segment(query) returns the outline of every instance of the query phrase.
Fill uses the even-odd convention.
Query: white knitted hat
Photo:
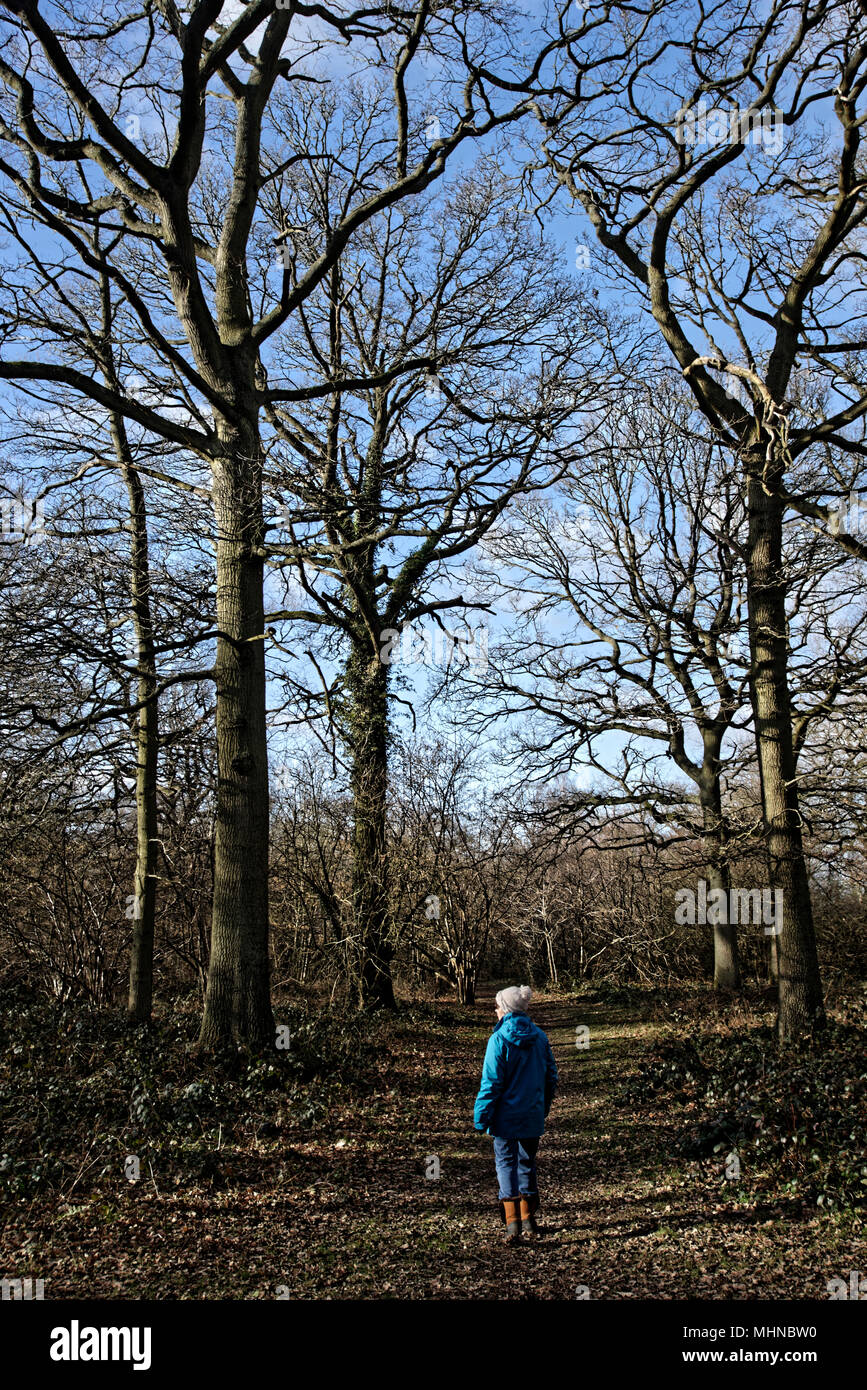
[[[521,985],[510,987],[500,991],[496,996],[496,1004],[507,1013],[527,1013],[532,992],[529,986]]]

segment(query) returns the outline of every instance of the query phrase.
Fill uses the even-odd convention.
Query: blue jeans
[[[536,1158],[539,1138],[500,1138],[494,1137],[494,1156],[499,1184],[499,1201],[520,1197],[538,1196]]]

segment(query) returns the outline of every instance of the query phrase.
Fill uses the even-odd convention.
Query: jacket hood
[[[536,1030],[536,1026],[527,1015],[519,1013],[508,1013],[501,1022],[500,1028],[506,1039],[515,1046],[519,1047],[528,1044]]]

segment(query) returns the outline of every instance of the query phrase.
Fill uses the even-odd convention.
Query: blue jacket
[[[547,1035],[524,1014],[511,1012],[498,1022],[487,1044],[480,1089],[475,1103],[474,1122],[476,1129],[500,1138],[532,1138],[541,1136],[558,1081],[558,1073]]]

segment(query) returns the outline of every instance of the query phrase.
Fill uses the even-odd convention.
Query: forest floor
[[[539,1151],[542,1239],[512,1247],[503,1244],[491,1139],[473,1130],[472,1113],[487,1038],[495,1020],[492,990],[484,990],[472,1009],[433,1005],[390,1022],[365,1072],[364,1086],[333,1089],[327,1111],[308,1123],[259,1125],[244,1144],[214,1127],[211,1163],[198,1179],[170,1187],[157,1170],[134,1182],[65,1183],[63,1190],[16,1202],[0,1237],[0,1274],[44,1277],[46,1298],[427,1299],[579,1298],[604,1299],[827,1299],[827,1280],[867,1268],[862,1219],[852,1212],[826,1213],[795,1199],[750,1197],[723,1176],[723,1154],[702,1160],[672,1157],[673,1141],[684,1120],[666,1098],[636,1108],[616,1102],[623,1085],[667,1028],[663,1012],[608,998],[537,996],[533,1016],[549,1036],[560,1071],[560,1086]],[[576,1026],[589,1027],[590,1048],[576,1047]]]

